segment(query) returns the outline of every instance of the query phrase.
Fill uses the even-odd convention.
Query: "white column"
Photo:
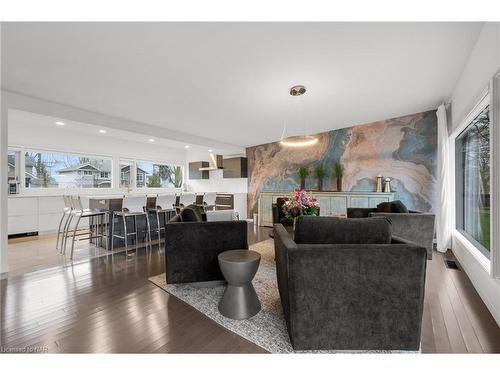
[[[115,155],[113,155],[112,164],[112,185],[111,187],[116,190],[119,189],[121,175],[120,166],[120,160],[119,156]]]
[[[8,226],[7,223],[8,217],[7,178],[8,174],[7,165],[8,139],[8,112],[7,105],[0,91],[1,112],[0,125],[0,273],[8,272],[8,262],[7,243],[8,235],[7,231]]]
[[[436,214],[436,228],[437,250],[441,252],[446,252],[451,246],[451,242],[450,211],[451,201],[450,197],[452,189],[450,179],[450,172],[451,166],[449,158],[450,154],[448,129],[446,108],[443,103],[437,110],[438,128],[438,165],[437,169],[438,177],[437,205]]]

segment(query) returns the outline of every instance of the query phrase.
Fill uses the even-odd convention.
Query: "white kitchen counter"
[[[58,227],[64,205],[61,193],[54,194],[17,194],[8,196],[8,235],[15,234],[37,232],[41,234],[56,232]],[[234,197],[234,209],[242,220],[247,218],[247,193],[227,193],[217,192],[223,194],[232,194]],[[88,207],[89,198],[98,199],[123,198],[124,193],[118,193],[114,192],[109,194],[103,193],[84,193],[80,194],[83,206]],[[130,195],[138,195],[147,193],[132,192]],[[147,196],[153,196],[159,193],[148,193]]]

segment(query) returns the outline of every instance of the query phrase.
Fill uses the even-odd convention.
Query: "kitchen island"
[[[62,193],[57,194],[13,194],[8,197],[8,234],[17,236],[56,233],[63,210],[64,204]],[[110,215],[112,211],[121,211],[124,193],[104,194],[96,192],[96,194],[84,193],[80,195],[83,207],[108,211],[107,219],[103,229],[106,233],[108,249],[110,248],[111,230],[111,219]],[[216,199],[217,209],[235,209],[243,220],[246,216],[246,194],[218,193]],[[148,194],[147,207],[154,209],[156,194]],[[116,232],[123,231],[123,224],[120,218],[115,218]],[[151,229],[156,228],[156,215],[151,215]],[[144,218],[138,218],[138,230],[145,224]],[[123,240],[115,238],[115,247],[123,246]],[[80,228],[88,227],[88,223],[85,218],[80,224]],[[165,216],[160,216],[160,225],[164,224]],[[138,193],[133,193],[132,195],[145,195]],[[154,231],[151,238],[155,240]]]

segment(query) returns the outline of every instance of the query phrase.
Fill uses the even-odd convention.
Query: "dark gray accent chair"
[[[227,250],[248,249],[247,232],[247,221],[228,221],[208,222],[200,221],[180,222],[168,222],[165,227],[165,249],[166,277],[167,283],[189,283],[224,280],[218,264],[218,254]]]
[[[408,210],[408,213],[380,212],[375,208],[347,208],[347,218],[362,218],[382,216],[390,219],[392,223],[392,231],[393,235],[403,238],[422,246],[426,248],[427,252],[427,259],[432,259],[433,243],[435,231],[435,215],[431,213],[424,213],[416,211]]]
[[[391,224],[386,218],[353,219],[301,216],[296,221],[295,241],[281,224],[274,225],[276,266],[279,291],[287,328],[293,348],[298,350],[418,350],[420,345],[426,266],[426,249],[418,245],[391,235]]]

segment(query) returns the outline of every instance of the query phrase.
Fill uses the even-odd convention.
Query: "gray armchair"
[[[347,218],[361,218],[382,216],[390,219],[392,223],[392,230],[394,235],[408,240],[426,248],[427,252],[427,259],[432,259],[433,244],[435,229],[435,215],[431,213],[424,213],[410,210],[409,213],[400,213],[378,212],[376,208],[347,208]]]
[[[165,227],[165,249],[166,277],[167,283],[188,283],[224,280],[218,264],[218,254],[227,250],[242,249],[248,249],[247,232],[247,221],[219,221],[217,222],[168,222]]]
[[[287,328],[292,345],[296,350],[419,350],[426,267],[426,252],[424,248],[413,243],[391,236],[391,224],[383,218],[355,219],[343,219],[327,217],[304,217],[297,218],[295,241],[280,223],[275,225],[275,252],[278,286]]]

